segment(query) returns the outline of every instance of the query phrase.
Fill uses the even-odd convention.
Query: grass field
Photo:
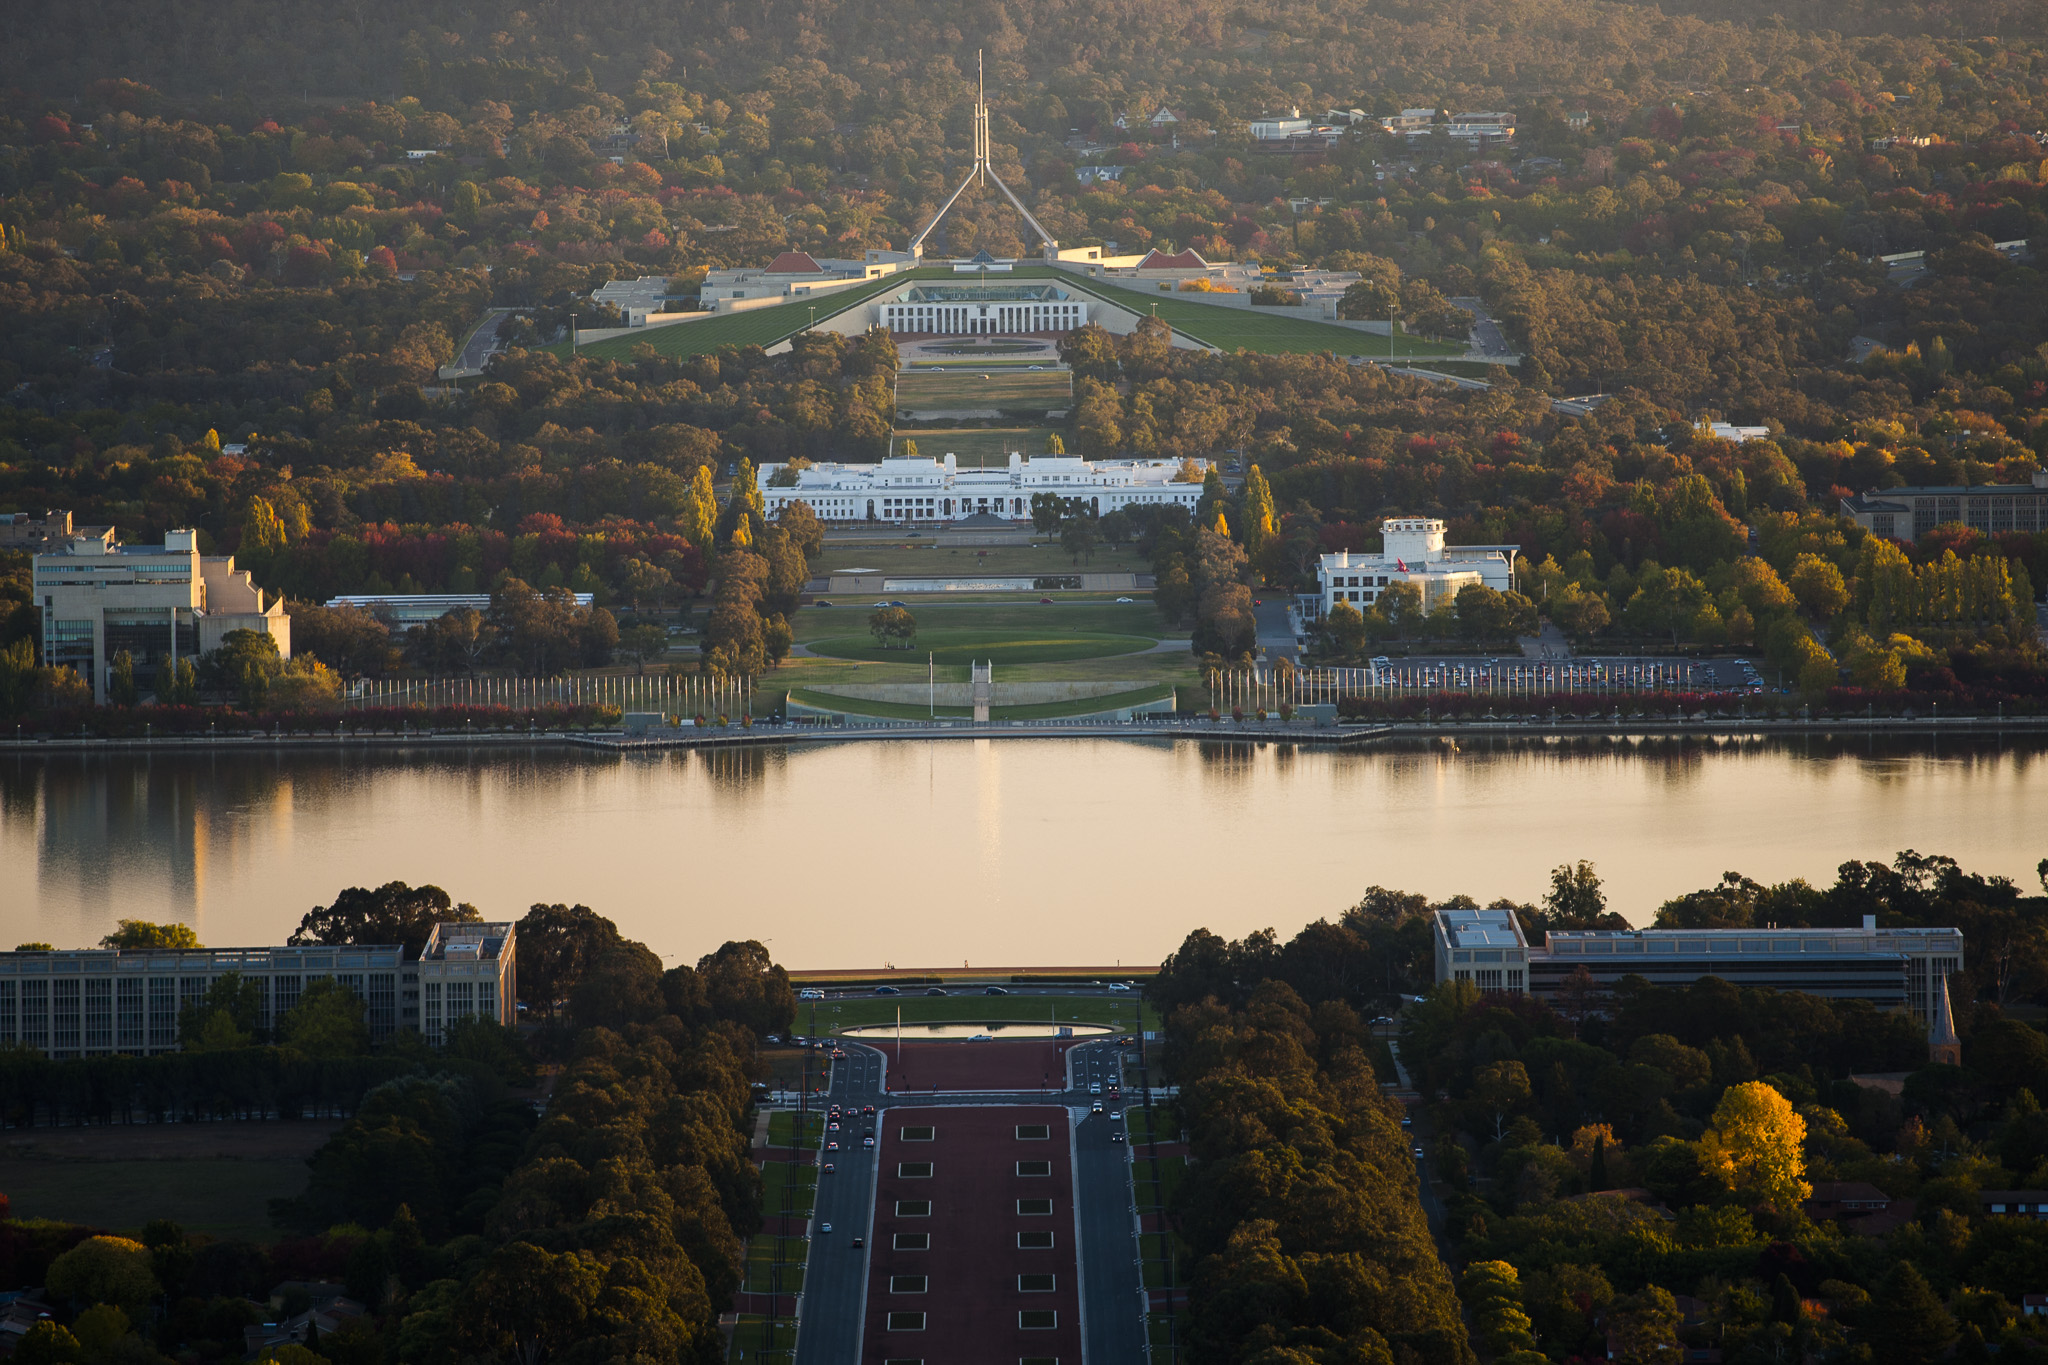
[[[919,633],[938,633],[940,629],[983,633],[995,637],[1011,635],[1035,638],[1100,635],[1141,636],[1153,641],[1172,635],[1148,599],[1130,603],[1096,602],[1043,606],[1033,598],[1029,602],[1010,600],[976,603],[951,603],[920,600],[910,609],[928,629]],[[824,610],[800,610],[792,624],[795,639],[804,643],[861,633],[865,640],[866,615],[839,615],[848,608]],[[921,643],[916,646],[918,668],[924,667],[923,652],[931,647]]]
[[[888,542],[828,542],[810,570],[816,577],[857,567],[870,569],[886,574],[910,576],[1061,574],[1116,572],[1150,573],[1150,563],[1133,548],[1101,549],[1078,562],[1054,543],[999,546],[947,546],[932,540],[923,544],[899,539]],[[929,599],[917,605],[930,605]]]
[[[797,1115],[794,1111],[776,1110],[769,1115],[769,1145],[781,1147],[795,1147],[799,1145],[797,1141]],[[807,1113],[804,1138],[801,1146],[808,1149],[815,1149],[823,1129],[823,1119],[814,1113]]]
[[[762,1207],[764,1214],[772,1215],[785,1211],[784,1198],[788,1199],[787,1212],[808,1214],[814,1206],[818,1168],[808,1161],[768,1161],[762,1163],[763,1185]]]
[[[675,357],[703,354],[728,346],[771,345],[811,325],[813,313],[819,321],[902,283],[902,277],[887,277],[809,300],[736,313],[629,334],[581,346],[578,353],[598,358],[627,360],[639,344],[650,344],[659,355]],[[567,343],[545,349],[566,355]]]
[[[919,369],[899,373],[895,392],[898,411],[978,409],[995,409],[1005,411],[1040,411],[1069,408],[1072,403],[1072,377],[1070,372],[998,370],[966,372],[954,367],[939,371]]]
[[[271,1222],[267,1205],[272,1198],[292,1198],[305,1191],[308,1175],[303,1159],[223,1159],[104,1161],[52,1161],[0,1158],[0,1189],[9,1196],[14,1218],[45,1218],[131,1233],[151,1218],[169,1218],[195,1233],[260,1242],[274,1241],[282,1235]]]
[[[773,1338],[774,1346],[770,1349],[766,1318],[758,1315],[747,1314],[738,1316],[731,1339],[727,1360],[749,1362],[753,1365],[784,1365],[795,1358],[796,1321],[787,1315],[780,1319]]]
[[[818,1008],[818,1024],[821,1031],[836,1032],[848,1027],[895,1022],[899,1006],[905,1023],[961,1022],[1036,1022],[1056,1015],[1058,1023],[1085,1022],[1132,1028],[1141,1012],[1147,1031],[1159,1028],[1158,1016],[1135,992],[1120,999],[1098,996],[986,996],[979,991],[942,997],[933,997],[912,993],[918,989],[909,986],[903,996],[834,1000]]]
[[[1019,451],[1028,457],[1046,453],[1053,428],[1041,426],[975,429],[941,428],[896,431],[892,437],[890,454],[904,455],[903,442],[916,441],[919,457],[942,459],[948,453],[955,454],[960,468],[1006,468],[1010,451]]]
[[[907,654],[925,654],[931,662],[963,666],[979,659],[1005,665],[1106,657],[1143,652],[1157,643],[1150,637],[1075,632],[1059,629],[1057,623],[1044,623],[1034,632],[939,627],[920,630],[909,651],[884,649],[869,635],[832,637],[806,642],[811,652],[831,657],[890,663]]]
[[[1088,715],[1163,700],[1176,690],[1165,683],[1083,699],[991,708],[992,721],[1051,719]],[[926,706],[844,697],[809,689],[792,689],[788,694],[791,701],[817,708],[879,719],[920,720],[930,718],[935,712]],[[944,720],[967,719],[971,714],[971,707],[937,706],[936,718]]]
[[[783,1240],[786,1257],[780,1263],[779,1287],[776,1274],[776,1251],[779,1239],[765,1231],[750,1238],[747,1244],[743,1288],[746,1292],[767,1294],[773,1288],[783,1295],[792,1296],[801,1293],[803,1285],[807,1244],[801,1237]]]
[[[1268,354],[1312,354],[1330,351],[1340,355],[1389,356],[1427,356],[1463,354],[1465,347],[1406,336],[1391,339],[1326,323],[1251,309],[1240,309],[1196,302],[1188,295],[1176,293],[1150,293],[1091,280],[1077,286],[1142,314],[1156,310],[1158,316],[1179,331],[1227,351],[1241,349]]]

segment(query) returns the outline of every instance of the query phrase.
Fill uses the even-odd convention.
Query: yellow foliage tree
[[[1811,1186],[1803,1179],[1804,1161],[1802,1146],[1808,1126],[1782,1094],[1765,1082],[1750,1082],[1730,1087],[1723,1095],[1700,1142],[1702,1165],[1733,1191],[1785,1211],[1794,1208],[1811,1193]]]

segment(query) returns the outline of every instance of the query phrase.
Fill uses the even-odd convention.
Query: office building
[[[1637,976],[1653,985],[1684,986],[1713,975],[1737,986],[1799,991],[1829,998],[1866,1000],[1881,1008],[1906,1010],[1936,1031],[1947,1014],[1946,977],[1963,969],[1963,941],[1959,929],[1877,928],[1871,916],[1858,929],[1816,928],[1699,930],[1551,931],[1541,946],[1529,944],[1513,911],[1492,909],[1440,911],[1434,916],[1436,980],[1471,980],[1480,990],[1524,992],[1551,1003],[1582,968],[1598,991],[1608,991],[1626,977]]]
[[[874,322],[896,334],[1003,334],[1064,333],[1080,328],[1089,321],[1090,299],[1051,282],[1030,281],[1011,283],[918,283],[873,304]]]
[[[493,604],[489,594],[412,594],[386,593],[335,596],[323,604],[329,608],[353,607],[375,615],[393,630],[402,633],[461,608],[468,608],[486,614]],[[577,606],[587,608],[594,604],[594,593],[574,593],[573,597]]]
[[[180,1009],[201,1001],[215,982],[231,973],[257,986],[260,1001],[258,1029],[273,1030],[315,980],[332,977],[364,1000],[371,1041],[381,1042],[400,1029],[416,1029],[438,1044],[450,1021],[478,1014],[510,1026],[514,1021],[516,982],[512,924],[439,924],[419,961],[407,961],[399,945],[143,950],[80,949],[49,952],[0,952],[0,1045],[31,1048],[57,1060],[116,1054],[150,1055],[178,1051]]]
[[[1411,583],[1421,591],[1423,610],[1431,611],[1469,585],[1482,585],[1502,592],[1514,587],[1513,564],[1518,545],[1446,545],[1444,522],[1429,518],[1395,518],[1382,521],[1383,549],[1377,553],[1343,551],[1319,557],[1316,592],[1296,597],[1304,619],[1321,620],[1337,602],[1346,602],[1362,612],[1368,609],[1388,587],[1398,583]]]
[[[233,557],[201,555],[195,530],[168,531],[161,546],[129,546],[118,543],[109,528],[74,536],[33,558],[33,590],[42,615],[44,664],[73,667],[92,687],[96,702],[105,703],[115,655],[129,653],[138,685],[146,691],[155,685],[159,672],[176,661],[216,650],[230,631],[249,630],[272,635],[282,656],[290,656],[290,621],[281,598],[268,599],[246,570],[236,570]]]
[[[1869,491],[1840,499],[1840,511],[1873,534],[1909,543],[1942,525],[1963,524],[1987,535],[2048,530],[2048,471],[2035,471],[2029,484],[1904,487]]]

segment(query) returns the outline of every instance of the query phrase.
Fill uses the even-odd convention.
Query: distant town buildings
[[[44,663],[72,667],[92,686],[95,700],[104,704],[114,657],[125,650],[130,656],[138,686],[152,687],[161,667],[217,649],[228,632],[248,629],[273,636],[281,656],[290,656],[290,623],[281,598],[268,600],[246,570],[236,570],[232,556],[202,556],[193,530],[173,530],[156,546],[119,545],[111,528],[90,528],[33,558],[33,591],[42,616]]]
[[[1395,518],[1382,522],[1383,549],[1378,554],[1344,551],[1320,556],[1317,571],[1317,592],[1296,598],[1304,619],[1321,620],[1340,601],[1366,611],[1392,584],[1409,583],[1421,590],[1424,611],[1433,610],[1468,585],[1480,584],[1502,592],[1512,587],[1515,545],[1446,546],[1444,522],[1430,518]]]
[[[1830,998],[1866,1000],[1881,1008],[1905,1010],[1928,1026],[1933,1046],[1947,1012],[1946,977],[1962,970],[1964,947],[1961,931],[1951,928],[1877,928],[1872,916],[1859,928],[1550,931],[1542,945],[1530,944],[1514,911],[1503,909],[1440,910],[1432,917],[1436,981],[1466,980],[1482,991],[1526,993],[1553,1004],[1582,969],[1595,991],[1609,992],[1626,977],[1639,977],[1653,985],[1684,986],[1713,975],[1738,986],[1792,990]]]
[[[1201,496],[1202,483],[1183,481],[1183,464],[1170,460],[1091,460],[1070,456],[1010,456],[1006,468],[962,468],[950,452],[942,458],[889,457],[876,464],[819,463],[784,473],[785,465],[763,464],[758,475],[768,517],[774,519],[793,501],[805,501],[819,519],[830,522],[946,523],[982,516],[1018,522],[1029,519],[1031,497],[1044,492],[1079,501],[1098,516],[1131,506],[1172,503],[1193,510]]]
[[[1988,535],[2019,531],[2031,533],[2048,530],[2048,471],[2035,471],[2030,484],[1902,487],[1859,493],[1840,500],[1840,510],[1871,533],[1909,543],[1942,525],[1960,523]]]
[[[473,1016],[513,1025],[516,1000],[515,924],[443,923],[436,926],[418,962],[409,962],[398,945],[202,949],[78,950],[0,952],[0,1046],[26,1047],[59,1061],[115,1053],[150,1055],[178,1050],[180,1009],[201,1002],[213,984],[231,973],[258,989],[258,1028],[274,1030],[315,980],[331,978],[364,1001],[371,1042],[381,1042],[402,1029],[416,1030],[437,1044],[454,1021]]]
[[[1516,114],[1502,111],[1470,112],[1444,115],[1434,108],[1410,108],[1378,119],[1380,128],[1387,133],[1414,139],[1428,136],[1441,126],[1452,138],[1481,144],[1511,141],[1515,134]]]
[[[78,536],[104,541],[110,539],[114,529],[110,526],[73,528],[73,515],[67,511],[49,510],[39,518],[26,513],[0,513],[0,550],[34,553],[59,546]]]

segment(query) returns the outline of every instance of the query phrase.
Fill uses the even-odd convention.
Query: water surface
[[[671,961],[692,960],[730,937],[759,937],[789,966],[1026,966],[1154,964],[1197,925],[1231,936],[1337,915],[1373,884],[1443,896],[1540,898],[1553,865],[1582,857],[1596,862],[1614,908],[1644,924],[1661,901],[1738,871],[1760,880],[1831,880],[1840,862],[1917,848],[2028,884],[2047,849],[2048,767],[2038,744],[1856,741],[1506,741],[1343,752],[1187,741],[1031,740],[905,742],[618,757],[562,749],[0,756],[0,940],[91,945],[121,917],[188,922],[213,947],[279,943],[306,910],[351,884],[434,882],[493,917],[516,917],[534,902],[586,902]]]

